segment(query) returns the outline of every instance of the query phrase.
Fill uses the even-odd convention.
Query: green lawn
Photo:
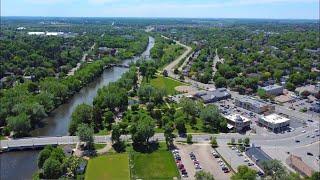
[[[86,172],[85,177],[86,180],[109,179],[116,180],[121,180],[130,179],[129,170],[129,164],[128,155],[127,153],[123,153],[121,154],[114,154],[99,156],[95,158],[89,160],[88,165]]]
[[[157,150],[154,152],[150,153],[146,153],[132,152],[131,158],[132,158],[133,165],[132,174],[133,179],[173,179],[173,177],[179,177],[179,173],[176,166],[174,159],[170,151],[167,151],[164,143],[160,143],[161,147]]]
[[[169,78],[161,76],[157,76],[156,78],[150,80],[150,84],[156,88],[163,89],[167,92],[167,94],[171,95],[176,93],[175,87],[183,85],[186,85],[178,81],[173,80]]]

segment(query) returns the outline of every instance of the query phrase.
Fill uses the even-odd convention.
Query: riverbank
[[[77,105],[84,103],[88,104],[92,104],[94,98],[97,94],[98,89],[106,85],[119,79],[123,73],[127,72],[129,68],[113,67],[108,69],[104,69],[101,73],[100,77],[94,78],[92,82],[87,84],[88,85],[80,89],[78,93],[74,94],[67,103],[61,105],[51,112],[47,118],[43,119],[44,125],[33,131],[32,134],[34,136],[64,136],[68,134],[68,126],[71,119],[71,115]],[[39,151],[18,151],[16,152],[8,152],[0,155],[0,179],[31,179],[32,175],[37,169],[37,159]],[[145,52],[142,53],[140,57],[135,57],[131,59],[123,60],[122,63],[127,65],[137,60],[141,57],[150,57],[150,51],[154,44],[154,39],[151,37],[149,37],[149,42]]]

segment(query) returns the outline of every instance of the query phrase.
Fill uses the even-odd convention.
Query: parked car
[[[265,175],[264,174],[262,171],[258,171],[257,174],[257,175],[261,177]]]
[[[245,162],[249,162],[249,160],[247,158],[243,161]]]
[[[249,161],[248,166],[253,166],[254,164],[250,162]]]

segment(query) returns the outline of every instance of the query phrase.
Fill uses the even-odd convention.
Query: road
[[[85,52],[82,57],[80,61],[80,62],[77,63],[76,67],[72,68],[68,73],[67,76],[71,76],[74,75],[75,72],[80,68],[81,64],[85,62],[86,58],[88,55],[88,54],[89,53]],[[95,42],[90,48],[90,50],[91,52],[94,48],[96,44]]]
[[[172,77],[176,75],[173,73],[174,69],[179,63],[182,60],[187,57],[190,52],[191,54],[192,49],[191,47],[183,44],[178,41],[174,40],[173,40],[175,43],[185,48],[186,50],[185,52],[169,64],[164,68],[168,73],[168,76]],[[162,35],[162,37],[166,39],[171,39],[167,37]]]
[[[180,79],[179,75],[175,74],[174,73],[174,68],[178,65],[180,61],[186,57],[187,57],[187,55],[191,53],[192,49],[191,47],[181,43],[179,41],[173,40],[174,41],[179,45],[180,45],[187,49],[186,50],[183,54],[169,64],[164,68],[168,73],[168,76],[178,80]],[[194,80],[189,78],[190,77],[184,77],[184,82],[188,83],[195,87],[203,89],[215,89],[215,88],[214,84],[205,84]],[[162,35],[162,37],[166,39],[171,39],[167,37]]]

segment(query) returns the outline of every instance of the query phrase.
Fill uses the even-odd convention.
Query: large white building
[[[285,129],[286,128],[290,125],[290,119],[287,118],[279,115],[277,114],[269,114],[271,115],[264,116],[260,116],[259,119],[259,125],[263,126],[274,132],[279,132]]]
[[[238,114],[233,114],[225,116],[226,120],[227,118],[228,128],[233,128],[238,132],[245,131],[245,130],[250,128],[250,125],[251,121],[249,119]]]

